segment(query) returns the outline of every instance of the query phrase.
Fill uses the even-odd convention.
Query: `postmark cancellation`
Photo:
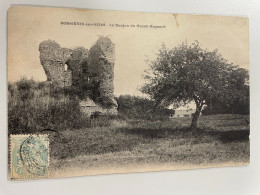
[[[49,154],[49,139],[47,134],[39,135],[34,135],[23,134],[19,135],[10,135],[10,149],[9,147],[10,154],[10,168],[9,179],[17,179],[19,180],[26,179],[48,178]]]

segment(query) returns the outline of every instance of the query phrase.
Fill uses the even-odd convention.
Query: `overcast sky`
[[[138,95],[143,95],[136,89],[144,83],[142,77],[144,70],[148,67],[145,61],[147,58],[152,59],[161,46],[163,41],[169,49],[176,46],[181,42],[186,41],[190,43],[196,40],[200,42],[202,48],[212,50],[217,48],[224,58],[243,68],[249,69],[249,42],[248,19],[240,17],[211,16],[189,15],[162,14],[156,13],[145,13],[110,11],[101,11],[70,9],[50,8],[23,7],[18,7],[9,9],[8,22],[8,80],[13,81],[17,80],[22,76],[32,77],[38,81],[46,80],[46,76],[40,63],[38,49],[40,42],[50,39],[55,41],[63,47],[72,48],[82,46],[88,49],[94,44],[100,35],[109,36],[115,44],[116,59],[115,64],[115,77],[114,81],[115,91],[115,95],[125,94]],[[105,27],[95,26],[70,26],[60,25],[61,22],[106,23]],[[153,29],[151,28],[126,27],[110,27],[109,24],[142,25],[146,25],[165,26],[166,28]]]

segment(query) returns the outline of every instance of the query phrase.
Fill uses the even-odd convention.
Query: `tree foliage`
[[[157,119],[162,119],[166,117],[168,117],[168,110],[163,108],[164,107],[156,106],[155,102],[146,98],[136,96],[124,95],[120,95],[120,96],[116,98],[118,104],[118,108],[119,116],[126,118],[135,119],[146,119],[150,120]]]
[[[248,73],[246,70],[234,65],[223,58],[217,50],[209,51],[201,48],[198,41],[196,41],[190,45],[183,43],[172,49],[168,49],[164,44],[159,51],[156,59],[149,62],[149,68],[146,72],[145,79],[148,81],[141,88],[142,92],[149,95],[155,101],[165,106],[172,104],[186,104],[193,100],[196,104],[196,111],[192,119],[191,128],[196,130],[197,126],[197,121],[203,106],[207,104],[213,98],[217,98],[230,103],[238,96],[240,96],[245,83],[248,79]]]
[[[202,114],[204,115],[219,114],[237,114],[248,115],[250,111],[249,108],[250,108],[249,101],[249,86],[245,85],[243,89],[241,89],[241,93],[230,101],[230,99],[226,99],[222,100],[217,98],[212,98],[208,103],[207,101],[207,106],[202,110]]]

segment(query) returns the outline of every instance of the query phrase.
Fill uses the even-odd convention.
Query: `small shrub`
[[[33,98],[34,96],[34,90],[35,90],[37,85],[35,81],[32,79],[27,79],[27,77],[23,77],[18,81],[16,83],[17,88],[19,95],[20,99],[23,101],[25,101]]]
[[[23,76],[25,77],[23,77],[18,81],[16,83],[17,87],[19,91],[26,90],[31,90],[36,88],[37,84],[33,79],[27,79],[27,77]]]
[[[14,83],[12,83],[8,82],[8,91],[11,96],[14,96],[15,90],[16,87]]]
[[[46,81],[40,81],[42,82],[38,82],[37,85],[37,89],[41,90],[42,89],[43,89],[47,86]]]

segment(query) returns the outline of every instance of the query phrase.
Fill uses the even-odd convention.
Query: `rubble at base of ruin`
[[[108,108],[103,107],[93,101],[96,106],[84,106],[87,100],[82,100],[81,104],[82,111],[87,114],[94,112],[100,112],[104,114],[115,115],[117,114],[117,103],[114,97],[114,73],[115,51],[115,44],[107,37],[101,36],[89,50],[85,48],[81,47],[74,49],[62,48],[59,44],[52,40],[48,40],[41,42],[39,46],[40,56],[40,61],[47,77],[47,81],[55,83],[60,87],[76,86],[87,93],[100,100],[105,100],[111,106]]]
[[[96,116],[103,115],[116,115],[118,114],[117,107],[105,108],[97,104],[92,100],[90,98],[86,98],[86,99],[81,101],[80,103],[81,111],[90,117],[94,116],[94,118],[96,114]]]

